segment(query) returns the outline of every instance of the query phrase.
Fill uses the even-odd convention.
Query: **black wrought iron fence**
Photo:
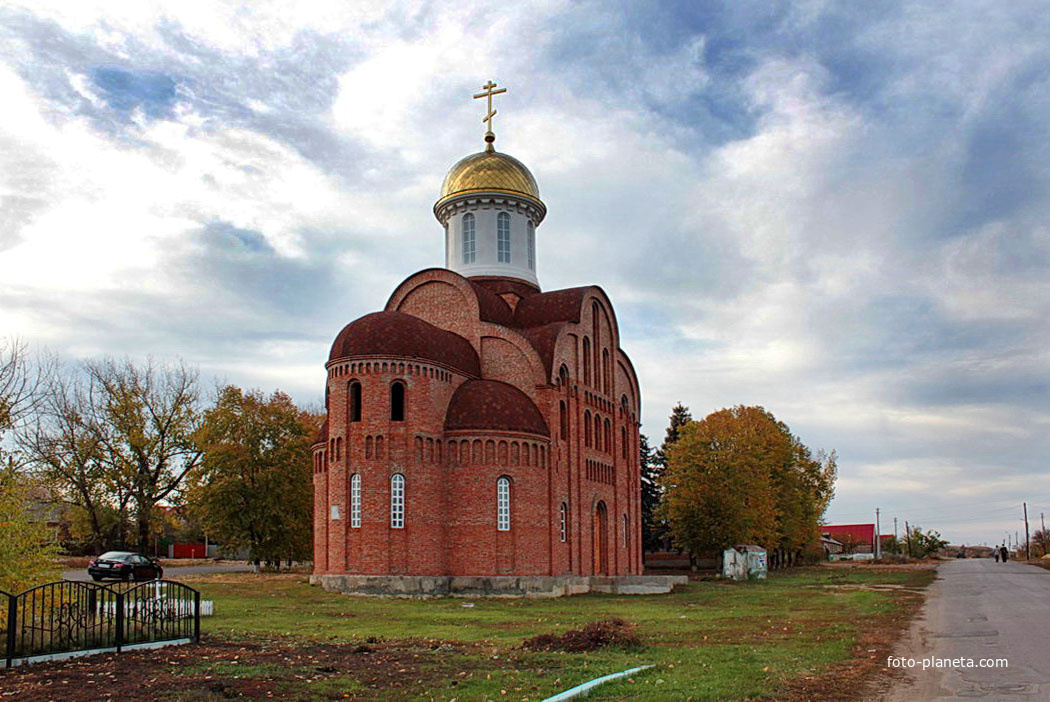
[[[197,590],[178,582],[160,580],[134,584],[102,585],[88,582],[60,581],[37,586],[16,595],[0,591],[0,622],[3,639],[5,668],[39,658],[76,652],[115,651],[162,642],[199,641],[200,627],[200,596]]]

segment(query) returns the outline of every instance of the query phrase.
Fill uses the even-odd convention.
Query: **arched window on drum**
[[[405,477],[401,474],[395,474],[391,477],[390,510],[390,527],[397,529],[404,528],[405,518]]]
[[[504,475],[497,480],[497,531],[509,531],[511,527],[511,523],[510,508],[511,510],[510,479]]]
[[[472,213],[468,213],[463,216],[462,223],[462,256],[464,264],[471,264],[476,262],[476,236],[475,217]]]
[[[511,224],[510,215],[505,212],[500,212],[497,217],[497,246],[498,262],[503,263],[511,263]]]

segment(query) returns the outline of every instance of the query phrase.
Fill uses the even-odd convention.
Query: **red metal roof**
[[[836,539],[841,542],[851,537],[853,541],[859,544],[866,544],[870,545],[874,543],[875,524],[848,524],[846,525],[825,525],[821,527],[821,533]]]

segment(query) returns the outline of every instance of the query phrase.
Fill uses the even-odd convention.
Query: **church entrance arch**
[[[607,510],[604,501],[599,501],[596,505],[594,512],[592,529],[593,541],[593,572],[597,575],[608,575]]]

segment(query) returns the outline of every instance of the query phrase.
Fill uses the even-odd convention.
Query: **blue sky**
[[[469,96],[490,77],[510,89],[499,103],[497,146],[530,165],[550,213],[537,233],[539,278],[546,289],[597,282],[616,302],[624,344],[642,378],[645,432],[659,442],[670,406],[681,399],[697,417],[731,404],[763,404],[813,447],[838,450],[841,476],[829,520],[866,521],[874,511],[940,530],[955,542],[991,543],[1020,528],[1020,502],[1050,513],[1050,70],[1050,15],[1037,3],[632,3],[564,2],[443,4],[393,3],[73,3],[37,0],[0,7],[0,330],[73,359],[115,354],[184,358],[209,376],[319,402],[328,345],[344,323],[383,305],[389,292],[410,272],[443,262],[441,230],[430,211],[446,168],[481,145],[480,109]]]

